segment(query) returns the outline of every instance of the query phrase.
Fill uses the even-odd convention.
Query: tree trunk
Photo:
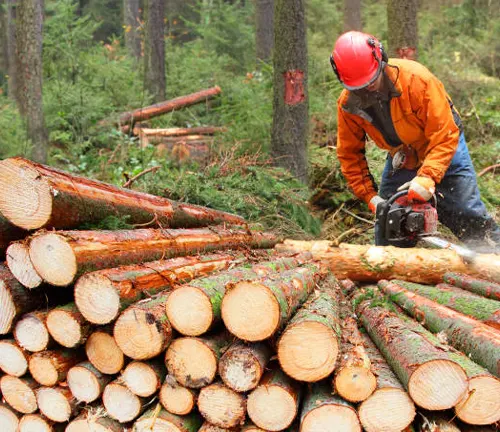
[[[0,402],[0,425],[2,425],[2,430],[6,432],[18,432],[18,427],[19,421],[17,412],[6,404]]]
[[[197,391],[180,385],[172,376],[168,375],[165,380],[165,381],[160,390],[159,395],[159,399],[163,407],[170,413],[178,415],[187,415],[195,408],[197,400]]]
[[[5,218],[0,213],[0,260],[3,261],[5,255],[4,255],[9,245],[13,241],[18,240],[26,236],[27,232],[13,225]]]
[[[476,320],[407,290],[401,284],[394,282],[381,281],[379,285],[386,294],[390,295],[391,299],[417,320],[422,322],[433,333],[444,333],[449,344],[470,356],[472,360],[482,365],[495,375],[500,377],[500,333],[494,329]]]
[[[74,350],[64,349],[62,350],[48,350],[33,354],[29,360],[29,369],[33,378],[42,385],[47,386],[53,386],[65,380],[69,369],[84,360],[83,352],[81,352]]]
[[[431,342],[428,337],[412,330],[400,317],[381,306],[375,307],[365,300],[358,308],[362,323],[375,343],[408,391],[410,396],[416,404],[425,409],[435,410],[450,409],[459,403],[466,393],[468,385],[467,376],[461,365],[454,360],[448,351],[448,347],[438,342]]]
[[[105,432],[123,432],[123,426],[115,420],[103,415],[105,412],[105,408],[101,405],[85,410],[84,413],[79,416],[74,420],[69,423],[65,432],[90,432],[94,431]]]
[[[16,28],[16,39],[19,64],[20,80],[21,85],[19,89],[21,112],[26,120],[28,136],[32,145],[32,158],[36,161],[43,163],[47,162],[48,144],[48,137],[43,110],[42,91],[42,37],[43,15],[43,0],[19,0],[17,7]]]
[[[248,396],[247,407],[249,418],[258,426],[263,429],[271,431],[280,431],[290,426],[297,415],[300,401],[300,385],[289,377],[278,367],[274,367],[265,374],[257,388]]]
[[[172,329],[165,313],[165,302],[169,293],[161,294],[154,298],[141,301],[134,304],[121,313],[114,326],[114,337],[117,344],[125,355],[136,360],[143,360],[150,359],[158,355],[165,350],[172,338]]]
[[[129,55],[137,59],[141,58],[141,42],[139,32],[140,23],[139,10],[139,0],[124,0],[123,4],[124,18],[124,23],[125,43]]]
[[[377,379],[371,369],[371,364],[370,359],[364,345],[364,340],[358,328],[355,317],[345,303],[346,299],[343,299],[341,311],[342,333],[341,344],[340,363],[337,367],[333,383],[335,389],[340,396],[350,402],[361,402],[365,400],[375,391],[377,383]]]
[[[260,341],[269,338],[285,326],[296,311],[308,298],[315,288],[319,275],[319,269],[314,265],[310,264],[302,267],[286,271],[277,275],[271,275],[257,281],[244,281],[236,282],[224,296],[221,306],[221,315],[227,329],[240,339],[252,342]]]
[[[256,30],[256,52],[257,64],[260,61],[265,62],[269,62],[272,57],[274,42],[274,0],[255,0]]]
[[[103,392],[105,387],[113,378],[109,375],[104,375],[98,370],[88,361],[85,361],[73,367],[67,372],[67,383],[72,393],[78,401],[88,403],[90,403],[100,398]]]
[[[7,334],[12,330],[13,324],[20,316],[37,308],[43,306],[46,302],[42,292],[31,292],[19,283],[4,264],[0,264],[0,334]]]
[[[304,400],[301,413],[300,426],[301,432],[307,432],[331,430],[333,424],[336,430],[340,430],[356,432],[361,432],[361,426],[355,408],[350,404],[337,395],[333,395],[330,387],[325,382],[313,384],[308,390]]]
[[[158,103],[165,100],[166,92],[165,57],[165,31],[164,16],[165,18],[164,0],[145,0],[144,8],[145,16],[144,60],[144,87],[148,93],[152,96],[153,101]]]
[[[70,284],[81,274],[105,268],[111,268],[133,263],[151,261],[221,249],[227,249],[245,246],[269,248],[275,242],[273,236],[263,233],[254,233],[216,228],[200,229],[186,230],[146,229],[107,231],[61,231],[53,233],[44,233],[34,236],[30,244],[30,256],[35,268],[44,280],[53,285],[66,286]]]
[[[222,354],[231,343],[232,337],[224,331],[224,332],[202,338],[184,337],[173,340],[166,352],[165,361],[169,374],[179,383],[184,386],[190,388],[201,388],[210,384],[214,379],[217,373],[218,362]]]
[[[342,244],[338,247],[334,247],[330,241],[305,241],[285,240],[284,243],[276,245],[275,249],[279,252],[311,252],[315,260],[322,260],[339,280],[347,278],[355,281],[372,282],[384,279],[401,279],[419,283],[432,284],[440,283],[447,272],[453,272],[464,273],[472,276],[486,278],[496,281],[500,280],[500,257],[493,254],[479,255],[472,264],[465,263],[459,255],[450,250],[440,250],[413,248],[398,248],[390,246],[375,246]]]
[[[28,361],[29,355],[18,345],[14,339],[2,339],[0,342],[0,369],[5,373],[12,376],[19,377],[23,376],[28,371]]]
[[[485,280],[471,277],[464,274],[448,273],[444,275],[444,282],[477,294],[487,298],[500,301],[500,284]]]
[[[267,345],[262,343],[250,344],[245,344],[241,341],[237,341],[224,353],[220,359],[218,367],[219,374],[225,385],[238,392],[246,392],[252,390],[257,387],[269,361],[272,353],[270,349]]]
[[[202,423],[202,419],[198,413],[194,412],[186,416],[178,416],[170,413],[163,409],[156,413],[156,408],[155,408],[148,411],[139,418],[134,424],[134,430],[137,432],[152,432],[154,426],[157,426],[159,430],[173,430],[181,432],[194,432],[198,431]]]
[[[8,61],[8,94],[11,100],[16,101],[18,108],[20,107],[19,92],[19,75],[18,73],[19,63],[17,51],[16,30],[16,7],[18,0],[5,0],[6,14],[6,37]]]
[[[158,361],[150,361],[146,362],[134,361],[129,363],[122,374],[122,379],[128,389],[138,396],[143,397],[147,397],[151,396],[159,390],[166,375],[166,370],[164,365]]]
[[[444,284],[440,284],[437,286],[430,286],[395,280],[394,282],[400,285],[401,287],[440,304],[476,319],[487,325],[500,330],[500,302],[494,300],[490,300],[453,286]]]
[[[361,0],[344,0],[344,15],[343,26],[344,32],[351,31],[362,31],[361,3]]]
[[[76,415],[80,408],[77,404],[77,401],[69,389],[70,388],[59,386],[54,387],[40,387],[36,392],[38,405],[41,413],[49,419],[59,423],[67,422],[75,415]]]
[[[39,352],[48,349],[54,345],[54,342],[49,333],[46,324],[48,310],[40,310],[39,311],[31,312],[22,316],[22,318],[17,322],[13,332],[15,339],[21,347],[31,352]]]
[[[0,190],[2,194],[0,201],[0,212],[14,225],[30,230],[42,228],[73,228],[89,222],[97,222],[111,215],[118,217],[128,216],[128,222],[132,224],[148,224],[152,226],[189,228],[223,223],[245,225],[244,219],[238,216],[204,207],[172,201],[165,198],[121,188],[104,183],[73,175],[21,158],[10,158],[0,162]]]
[[[377,378],[376,389],[372,395],[362,402],[358,409],[359,417],[364,429],[368,432],[391,431],[403,431],[410,425],[415,417],[416,412],[415,407],[413,402],[384,358],[372,341],[365,333],[361,335],[365,350],[370,360],[372,370]]]
[[[55,341],[61,345],[68,348],[74,348],[84,343],[87,339],[94,327],[88,322],[87,322],[74,303],[70,303],[65,305],[57,307],[48,312],[46,323],[48,331]]]
[[[146,401],[133,393],[127,388],[121,379],[117,379],[106,386],[102,397],[103,404],[110,417],[122,423],[127,423],[137,418],[144,410]]]
[[[24,241],[21,241],[10,244],[6,251],[6,262],[10,270],[16,279],[24,286],[30,289],[39,287],[43,281],[40,276],[36,271],[29,256],[29,247],[28,243]]]
[[[389,41],[389,53],[390,57],[396,57],[413,60],[417,60],[418,32],[418,23],[417,16],[419,5],[419,0],[389,0],[387,6],[388,37]]]
[[[34,391],[39,387],[38,383],[30,377],[21,378],[5,375],[0,380],[0,389],[3,399],[13,408],[19,413],[28,414],[34,413],[38,408],[37,399]]]
[[[203,126],[203,127],[179,128],[178,127],[172,128],[163,128],[155,129],[139,127],[134,127],[133,132],[136,136],[137,134],[140,138],[144,136],[149,138],[154,137],[181,137],[197,135],[207,135],[211,136],[218,133],[222,133],[227,131],[226,127]]]
[[[225,428],[229,428],[234,427],[244,422],[246,414],[246,403],[245,396],[227,387],[221,383],[215,383],[201,389],[198,400],[198,404],[199,410],[203,417],[209,422],[214,425]]]
[[[123,353],[118,346],[112,334],[112,327],[104,327],[93,332],[87,340],[85,349],[87,357],[94,367],[101,372],[105,374],[116,374],[123,369],[125,361]]]
[[[263,275],[290,269],[299,265],[299,261],[291,256],[264,263],[260,263],[251,267],[241,266],[225,272],[201,279],[195,280],[174,290],[168,298],[166,304],[166,312],[169,320],[174,328],[182,334],[189,336],[198,336],[205,333],[221,320],[221,302],[226,292],[226,287],[237,283],[243,280],[249,281],[263,276]]]
[[[319,287],[311,294],[307,301],[296,313],[288,323],[278,342],[277,353],[280,364],[284,372],[298,381],[315,382],[325,378],[330,375],[335,368],[340,347],[340,337],[341,333],[339,315],[339,298],[340,288],[336,279],[332,275],[320,283]]]
[[[274,34],[275,46],[273,59],[274,71],[274,94],[271,148],[272,157],[277,165],[289,170],[296,177],[303,182],[307,182],[307,156],[308,114],[308,78],[306,32],[304,4],[304,0],[275,0]]]

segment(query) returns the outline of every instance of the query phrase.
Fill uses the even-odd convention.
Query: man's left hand
[[[408,200],[411,202],[426,202],[431,199],[435,192],[435,184],[434,180],[428,177],[417,176],[409,182],[404,184],[398,188],[398,191],[408,189]]]

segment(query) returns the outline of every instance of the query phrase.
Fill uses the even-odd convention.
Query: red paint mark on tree
[[[399,58],[403,59],[416,60],[417,56],[417,49],[414,47],[402,47],[397,49],[397,53]]]
[[[286,105],[295,105],[304,101],[305,100],[304,85],[304,72],[300,70],[292,70],[284,73],[285,87],[285,93],[284,97]]]

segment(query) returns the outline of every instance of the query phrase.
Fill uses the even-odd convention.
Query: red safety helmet
[[[330,57],[330,62],[337,77],[344,87],[350,90],[356,90],[361,89],[371,84],[378,78],[383,66],[383,62],[387,62],[387,56],[384,51],[382,44],[373,36],[357,31],[350,31],[341,35],[337,40],[331,56]]]

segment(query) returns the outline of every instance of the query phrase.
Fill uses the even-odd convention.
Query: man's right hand
[[[371,212],[375,214],[376,214],[377,206],[382,203],[386,201],[378,195],[375,195],[369,202],[368,206]]]

